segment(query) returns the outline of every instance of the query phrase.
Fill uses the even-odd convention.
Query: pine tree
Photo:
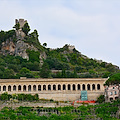
[[[45,78],[49,78],[50,76],[50,70],[48,65],[45,61],[44,64],[43,63],[42,68],[40,72],[40,77]]]

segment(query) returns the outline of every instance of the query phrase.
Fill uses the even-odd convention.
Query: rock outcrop
[[[39,50],[32,45],[28,45],[30,44],[23,42],[25,41],[20,40],[15,43],[14,43],[12,39],[11,39],[7,40],[7,41],[2,43],[1,52],[3,55],[7,55],[7,54],[11,55],[20,56],[25,59],[29,60],[29,57],[27,53],[26,52],[27,49],[34,50],[34,51],[38,51]]]
[[[24,32],[23,33],[22,28],[27,21],[23,19],[22,19],[17,20],[16,18],[15,23],[15,24],[19,24],[19,29],[15,29],[16,35],[17,36],[12,36],[14,37],[8,39],[4,42],[2,44],[1,48],[1,52],[3,55],[7,55],[7,54],[11,55],[20,56],[25,59],[29,60],[29,57],[26,51],[27,49],[37,51],[39,50],[35,47],[33,46],[35,45],[24,42],[24,37],[26,36]],[[16,42],[13,42],[13,39],[16,39]],[[40,58],[42,58],[41,55]]]

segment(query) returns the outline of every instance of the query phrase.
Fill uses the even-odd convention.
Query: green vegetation
[[[9,94],[6,92],[0,95],[0,100],[4,101],[8,100],[9,101],[11,99],[15,100],[14,99],[16,100],[23,101],[38,101],[39,99],[38,94],[33,95],[29,94],[12,94],[14,95]]]
[[[105,98],[104,95],[100,95],[97,99],[97,101],[95,102],[101,103],[105,102]]]
[[[16,108],[8,107],[4,107],[0,112],[0,119],[2,120],[6,119],[13,120],[32,120],[39,120],[37,119],[44,120],[68,120],[79,119],[86,120],[88,118],[95,119],[112,120],[119,120],[116,118],[116,114],[119,118],[120,116],[118,113],[118,106],[120,103],[120,101],[115,101],[112,103],[105,103],[98,105],[88,105],[86,106],[82,105],[76,108],[75,108],[72,106],[67,106],[63,107],[53,108],[33,107],[21,107],[23,106]],[[42,114],[41,112],[42,110]]]
[[[25,23],[22,29],[23,32],[27,35],[28,35],[28,33],[30,30],[30,25],[29,27],[28,23]]]
[[[33,78],[40,77],[40,72],[39,74],[40,66],[40,65],[38,61],[36,60],[38,60],[36,56],[36,59],[34,55],[34,60],[32,63],[31,60],[33,60],[33,58],[31,58],[31,59],[27,61],[27,60],[22,58],[18,56],[7,55],[6,58],[4,55],[0,55],[0,78],[4,79],[13,78],[13,79],[16,78],[24,77]]]
[[[39,61],[40,52],[36,51],[33,51],[32,49],[32,51],[28,49],[27,52],[29,56],[29,61],[31,62],[35,62],[33,61],[39,62],[40,60]]]
[[[4,31],[0,31],[0,49],[2,48],[4,43],[2,42],[10,43],[8,42],[13,41],[16,45],[17,40],[21,39],[21,40],[37,49],[33,50],[30,49],[28,47],[26,51],[29,57],[29,60],[22,59],[21,57],[17,57],[10,55],[10,51],[8,50],[9,46],[5,46],[4,57],[1,53],[0,58],[0,78],[18,78],[22,76],[32,78],[40,78],[38,77],[47,78],[96,78],[101,77],[106,78],[116,73],[119,73],[120,71],[118,67],[113,65],[110,63],[103,62],[90,58],[89,58],[84,55],[83,55],[78,51],[75,48],[72,50],[69,49],[69,45],[66,44],[63,48],[59,48],[55,49],[46,48],[47,44],[48,43],[43,43],[43,47],[40,43],[38,37],[39,36],[37,30],[35,30],[31,33],[29,33],[30,29],[30,26],[26,22],[21,30],[27,35],[23,38],[17,38],[16,35],[15,30],[10,30],[6,32]],[[40,55],[46,56],[42,58],[44,63],[43,65],[41,64],[40,66]],[[20,26],[19,22],[14,27],[12,27],[19,31]],[[51,72],[51,70],[59,70],[54,73]],[[14,45],[13,48],[14,50]]]
[[[40,76],[43,78],[49,78],[50,76],[50,70],[48,65],[45,61],[44,64],[43,64],[41,69],[40,72]]]
[[[39,52],[46,50],[45,49],[40,43],[38,37],[39,36],[37,30],[33,30],[35,31],[26,36],[25,37],[23,41],[30,44],[31,45],[32,45],[37,48]]]
[[[19,30],[20,28],[20,24],[18,23],[12,28],[16,28],[14,29]]]
[[[11,30],[4,32],[6,31],[1,30],[0,33],[0,49],[2,45],[2,42],[6,42],[6,40],[12,38],[14,43],[16,40],[15,36],[16,36],[15,30]]]
[[[47,55],[47,59],[44,61],[48,63],[50,69],[57,70],[65,70],[66,77],[74,77],[89,78],[96,77],[94,78],[101,77],[107,78],[115,73],[119,72],[120,70],[110,63],[102,62],[100,62],[91,58],[91,59],[83,55],[75,49],[71,52],[68,47],[68,45],[66,45],[62,48],[58,48],[54,50],[47,49],[46,53]],[[62,74],[62,73],[57,72],[57,75],[53,74],[52,77],[63,77]],[[77,74],[75,76],[75,73],[79,73]]]
[[[106,81],[105,85],[106,84],[107,85],[120,84],[120,73],[118,73],[113,75]]]

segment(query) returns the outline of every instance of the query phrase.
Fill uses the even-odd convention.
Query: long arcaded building
[[[104,94],[104,87],[103,85],[107,79],[108,78],[68,78],[46,79],[33,79],[35,78],[29,79],[23,77],[20,79],[0,79],[0,94],[5,93],[3,92],[7,92],[10,94],[17,94],[21,93],[28,94],[38,94],[39,96],[39,98],[49,99],[60,100],[65,100],[69,101],[76,100],[80,98],[81,92],[82,91],[86,90],[88,95],[88,100],[96,100],[99,95]]]

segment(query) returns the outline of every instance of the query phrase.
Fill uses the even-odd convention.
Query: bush
[[[50,98],[50,102],[53,102],[55,100],[51,99]]]
[[[95,102],[101,103],[105,102],[105,98],[104,95],[100,95],[97,99],[97,101]]]

